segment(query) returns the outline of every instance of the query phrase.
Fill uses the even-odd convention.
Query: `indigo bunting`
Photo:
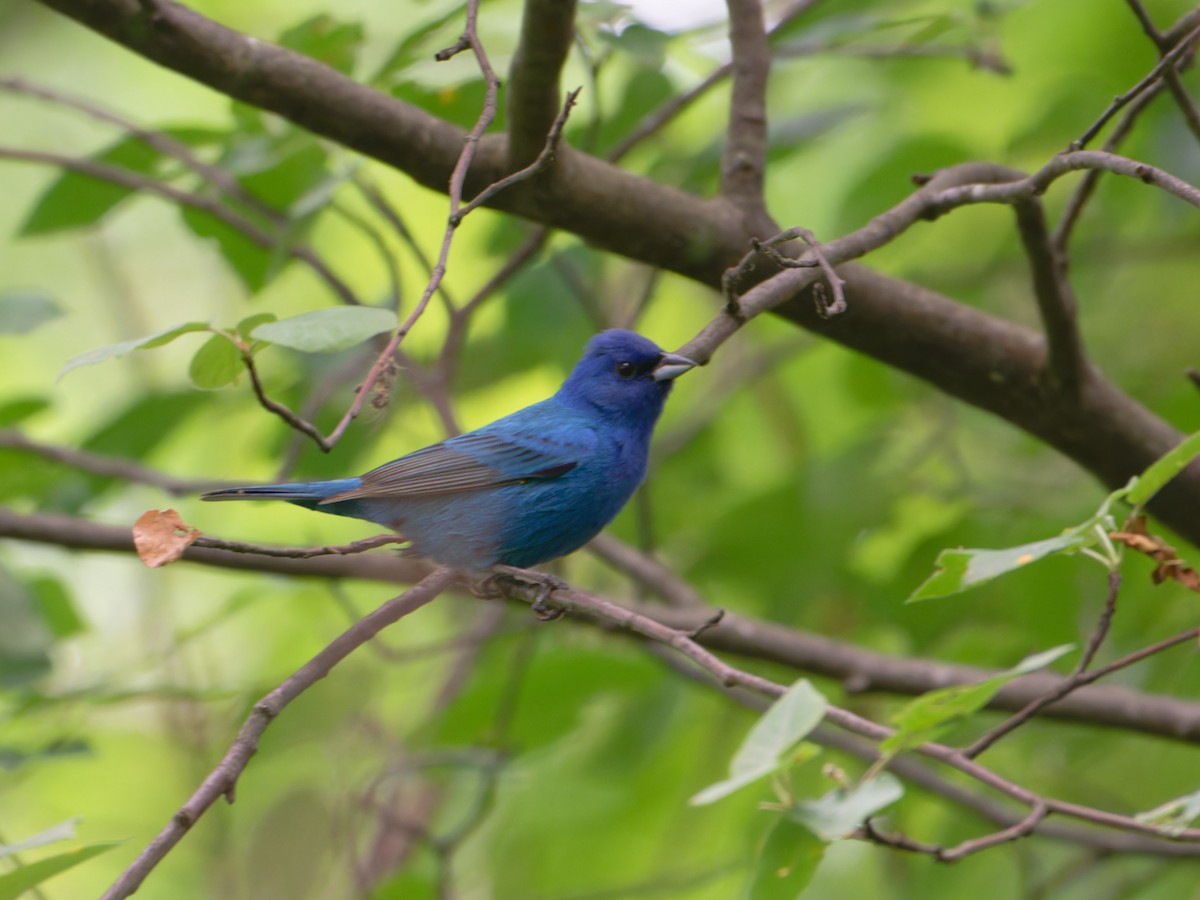
[[[591,338],[580,361],[555,395],[483,427],[414,452],[357,477],[329,481],[253,486],[218,490],[203,494],[204,500],[281,499],[310,509],[368,520],[397,531],[410,542],[406,552],[466,571],[484,571],[497,564],[526,568],[562,556],[582,546],[616,516],[645,476],[651,434],[675,378],[696,364],[685,357],[665,352],[649,340],[627,330],[607,330]]]

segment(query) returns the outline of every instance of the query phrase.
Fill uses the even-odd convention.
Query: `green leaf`
[[[823,858],[827,843],[815,835],[810,829],[786,816],[781,816],[771,827],[755,860],[745,897],[749,900],[795,900],[809,884]]]
[[[403,79],[390,89],[391,95],[465,129],[471,128],[478,118],[486,97],[487,86],[481,77],[473,77],[460,83],[448,85],[429,85]],[[504,107],[502,103],[497,110],[496,118],[491,127],[500,132],[506,127]]]
[[[0,876],[0,900],[16,900],[19,896],[50,878],[91,859],[119,845],[122,841],[111,841],[87,845],[22,866],[12,871]]]
[[[74,838],[80,818],[73,817],[31,837],[15,844],[0,844],[0,859],[60,841]]]
[[[797,803],[788,813],[790,818],[803,825],[823,841],[834,841],[842,838],[875,813],[899,800],[904,794],[903,784],[896,777],[886,772],[881,773],[850,788],[838,787],[816,800]]]
[[[672,35],[645,25],[636,23],[627,26],[618,32],[606,29],[597,30],[596,35],[601,41],[631,56],[642,66],[649,69],[657,70],[662,69],[667,46],[671,42]]]
[[[27,236],[39,235],[94,225],[125,199],[136,193],[134,189],[73,171],[65,171],[41,196],[19,230],[19,234]],[[94,161],[142,175],[153,177],[160,174],[168,158],[138,138],[131,136],[112,144],[90,157]],[[193,148],[213,144],[228,135],[227,131],[209,128],[186,126],[162,129],[163,133]]]
[[[266,129],[266,122],[267,114],[259,108],[247,103],[234,100],[230,104],[230,115],[233,123],[232,134],[240,138],[249,135],[255,135],[263,133]]]
[[[243,319],[236,325],[235,329],[240,338],[244,341],[248,341],[252,339],[251,334],[257,326],[269,322],[277,321],[277,317],[274,313],[266,312],[251,315]]]
[[[86,625],[74,607],[70,594],[61,581],[49,576],[39,576],[28,580],[27,584],[40,610],[41,617],[56,639],[64,639],[86,631]]]
[[[81,445],[80,449],[99,454],[137,460],[144,459],[177,428],[186,422],[188,417],[211,396],[188,390],[175,392],[135,395],[128,408],[112,411],[106,420]],[[107,476],[92,476],[99,479],[95,484],[108,484],[111,479]]]
[[[1054,553],[1076,550],[1090,543],[1089,536],[1073,529],[1057,537],[1000,550],[978,549],[949,549],[941,551],[936,561],[937,570],[904,601],[910,603],[954,594],[984,583]]]
[[[326,175],[312,185],[289,206],[288,215],[295,221],[315,216],[326,209],[339,189],[354,177],[358,168],[355,164]]]
[[[705,788],[690,799],[690,805],[706,805],[724,797],[745,786],[766,776],[786,765],[789,752],[821,722],[827,707],[827,700],[805,679],[800,679],[779,697],[753,727],[731,761],[728,778]]]
[[[26,236],[41,235],[93,225],[121,202],[135,193],[133,189],[74,171],[64,171],[41,196],[17,233]],[[158,152],[137,138],[129,136],[89,157],[93,161],[144,175],[151,175],[162,158]]]
[[[0,567],[0,622],[4,623],[0,631],[0,688],[26,686],[48,674],[51,669],[50,653],[56,640],[39,613],[33,593],[26,584],[7,569]]]
[[[47,399],[40,397],[23,397],[0,404],[0,427],[7,427],[17,424],[49,407],[50,403]]]
[[[1145,504],[1160,490],[1185,468],[1200,452],[1200,431],[1186,438],[1177,446],[1150,466],[1133,482],[1128,491],[1127,498],[1130,503],[1140,506]]]
[[[0,296],[0,334],[26,334],[48,322],[63,315],[62,309],[46,294],[34,291],[10,291]]]
[[[260,134],[242,138],[231,144],[219,163],[222,168],[237,176],[245,189],[275,209],[286,210],[327,179],[326,152],[312,136],[292,129],[279,136]],[[204,211],[186,207],[179,210],[186,226],[197,236],[212,240],[226,262],[251,293],[259,291],[291,261],[290,248],[305,235],[314,220],[313,216],[293,220],[283,229],[273,232],[271,246],[261,245],[236,228]]]
[[[406,35],[395,47],[389,56],[370,80],[374,84],[378,84],[397,72],[420,60],[428,58],[433,54],[424,52],[423,45],[434,34],[453,22],[460,30],[466,4],[460,3],[449,8],[429,21],[418,26]]]
[[[245,176],[241,180],[245,188],[277,209],[286,210],[330,176],[327,164],[328,154],[313,136],[293,129],[277,140],[272,147],[270,164],[252,171],[244,169]]]
[[[251,337],[305,352],[337,352],[355,346],[375,335],[393,330],[398,326],[398,318],[393,311],[374,307],[332,307],[273,322],[258,325],[251,333]]]
[[[364,29],[360,23],[340,23],[328,14],[318,14],[293,27],[286,30],[279,36],[279,43],[283,46],[313,58],[345,74],[352,72],[358,51],[363,43]]]
[[[78,355],[69,360],[60,371],[57,378],[61,379],[69,371],[82,366],[96,364],[114,358],[122,356],[139,349],[150,349],[164,345],[185,334],[203,331],[211,331],[211,327],[206,323],[198,322],[188,322],[149,336],[94,349]]]
[[[892,718],[897,732],[882,742],[880,746],[887,758],[936,738],[953,724],[983,708],[1001,688],[1012,680],[1048,665],[1072,650],[1074,644],[1065,644],[1028,657],[1012,668],[975,684],[954,686],[929,692],[909,702]]]
[[[1158,826],[1163,834],[1169,836],[1179,836],[1200,814],[1200,791],[1196,791],[1169,801],[1153,809],[1136,815],[1136,820],[1145,824]]]
[[[213,394],[189,388],[178,392],[137,394],[127,408],[112,410],[96,430],[81,443],[80,449],[102,455],[133,460],[146,460],[155,448],[170,438],[176,429],[187,423],[194,412],[211,401]],[[110,488],[127,484],[123,479],[91,473],[74,473],[66,470],[73,478],[67,479],[60,472],[58,489],[45,504],[57,511],[76,514],[86,505],[93,502]]]
[[[192,358],[189,368],[189,377],[196,387],[206,390],[216,389],[235,382],[244,369],[241,353],[234,341],[224,334],[215,334],[202,345]]]
[[[272,265],[272,251],[260,245],[235,228],[206,212],[189,207],[180,207],[179,214],[188,229],[198,237],[211,240],[224,260],[251,293],[257,292],[268,282]]]

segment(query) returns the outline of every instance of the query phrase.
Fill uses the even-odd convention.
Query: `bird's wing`
[[[533,480],[559,477],[579,465],[575,452],[581,447],[556,445],[530,435],[515,436],[480,430],[423,449],[386,464],[362,476],[362,485],[321,501],[327,503],[359,498],[425,497],[465,492]]]

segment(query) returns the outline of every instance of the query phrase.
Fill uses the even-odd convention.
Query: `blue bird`
[[[414,452],[357,477],[329,481],[240,487],[207,492],[202,500],[281,499],[310,509],[368,520],[396,531],[409,541],[408,553],[463,570],[481,572],[497,564],[526,568],[573,552],[593,537],[618,514],[645,476],[651,435],[674,379],[696,365],[691,359],[665,352],[648,339],[626,330],[607,330],[592,338],[574,369],[554,396],[477,429]]]

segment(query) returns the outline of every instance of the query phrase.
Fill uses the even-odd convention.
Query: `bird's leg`
[[[545,602],[553,591],[570,587],[565,581],[547,573],[499,564],[492,567],[494,574],[484,581],[482,585],[494,586],[497,580],[502,579],[521,584],[531,585],[537,589],[531,609],[542,621],[552,621],[560,618],[567,612],[561,608],[551,606]]]

